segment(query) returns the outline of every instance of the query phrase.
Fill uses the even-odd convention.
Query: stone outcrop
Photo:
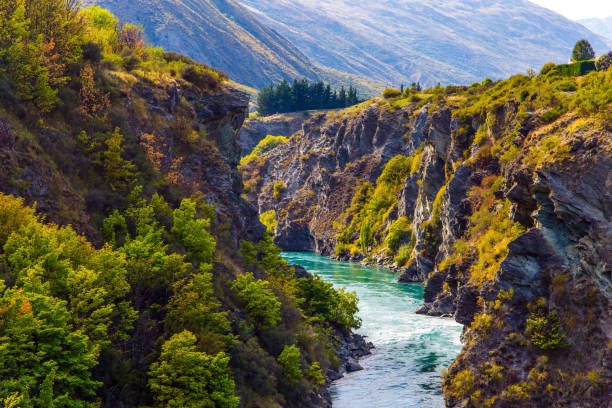
[[[265,117],[256,117],[245,121],[243,126],[240,131],[240,136],[238,142],[241,150],[242,156],[249,154],[255,147],[258,143],[268,135],[289,137],[302,129],[303,124],[311,115],[307,112],[292,113],[278,114]]]
[[[494,406],[576,406],[576,395],[581,395],[582,407],[603,407],[612,401],[606,392],[612,380],[610,345],[612,341],[610,302],[612,292],[612,134],[605,125],[579,126],[583,120],[572,112],[546,127],[535,113],[525,113],[517,120],[518,104],[511,102],[496,107],[486,120],[479,116],[460,120],[451,106],[420,107],[410,104],[398,109],[373,102],[345,112],[315,115],[303,124],[304,131],[242,171],[247,180],[255,181],[247,197],[262,212],[275,210],[279,221],[274,240],[284,249],[336,256],[338,219],[349,206],[359,186],[366,182],[375,183],[385,164],[396,155],[420,156],[419,170],[407,176],[398,190],[396,204],[388,211],[383,229],[402,216],[410,221],[412,237],[404,236],[400,243],[414,245],[409,263],[400,268],[385,249],[370,247],[367,257],[360,251],[339,253],[339,259],[378,264],[396,269],[400,282],[424,282],[424,303],[417,313],[450,317],[466,326],[463,351],[452,366],[444,383],[448,407],[471,406],[465,396],[458,392],[454,378],[471,375],[483,398],[496,398]],[[480,241],[474,241],[458,255],[457,243],[466,247],[476,223],[487,226],[487,220],[475,220],[477,210],[497,223],[513,222],[512,231],[500,225],[497,234],[513,234],[506,244],[487,250],[500,252],[490,261],[486,278],[472,276],[475,261],[488,254],[477,254]],[[491,155],[491,144],[473,145],[475,134],[482,131],[492,141],[505,137],[516,151],[510,160],[503,157],[504,151]],[[484,380],[492,365],[504,373],[500,380]],[[556,134],[562,142],[543,148],[538,142]],[[538,343],[537,336],[553,336],[557,335],[557,344]],[[285,188],[275,194],[273,184],[283,181]],[[477,238],[500,240],[504,235]],[[349,240],[358,240],[359,230]]]

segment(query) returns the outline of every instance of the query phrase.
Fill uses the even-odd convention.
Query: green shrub
[[[400,247],[394,259],[395,264],[401,267],[405,265],[410,258],[413,249],[411,245],[403,244],[405,245],[400,246]]]
[[[408,220],[408,219],[404,217],[400,217],[399,219],[393,222],[389,228],[389,231],[385,240],[385,245],[391,250],[395,252],[398,248],[400,243],[404,238],[411,230],[411,225]]]
[[[276,211],[274,210],[270,210],[260,215],[260,221],[267,227],[267,231],[272,234],[274,234],[276,230],[278,223],[277,219],[276,218]]]
[[[542,68],[541,67],[540,75],[545,75],[555,69],[556,65],[556,64],[552,62],[547,62],[549,63],[544,64]]]
[[[574,63],[557,65],[554,71],[561,75],[566,76],[581,76],[585,75],[590,72],[596,70],[595,63],[592,61],[579,61]]]
[[[284,376],[290,383],[294,384],[298,382],[303,376],[300,362],[301,358],[301,354],[299,348],[294,345],[289,346],[285,346],[283,350],[279,356],[277,360],[283,368]]]
[[[255,280],[253,273],[239,274],[232,285],[232,289],[243,306],[250,319],[262,328],[266,328],[277,325],[281,321],[280,312],[280,303],[272,291],[268,282],[261,280]]]
[[[276,136],[268,135],[260,141],[250,154],[243,157],[240,162],[241,165],[244,165],[254,159],[272,150],[279,145],[287,142],[289,140],[285,137],[281,136]]]
[[[531,314],[530,318],[527,319],[526,333],[530,336],[531,342],[536,346],[543,350],[553,350],[567,347],[570,345],[566,340],[566,335],[562,328],[560,320],[556,311],[546,314],[540,310]]]
[[[313,382],[316,386],[321,386],[325,384],[325,378],[322,372],[322,370],[319,362],[313,362],[313,363],[310,368],[308,374],[308,376]]]
[[[401,91],[396,89],[387,88],[383,91],[382,96],[384,99],[388,99],[400,97],[402,96],[402,92]]]

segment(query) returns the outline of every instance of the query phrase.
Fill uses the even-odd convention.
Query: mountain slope
[[[151,42],[168,50],[177,51],[187,54],[196,60],[216,67],[228,73],[233,80],[257,88],[288,78],[298,78],[319,79],[312,63],[292,44],[272,29],[261,23],[246,9],[232,0],[87,0],[85,4],[96,4],[108,9],[124,21],[130,21],[142,25],[148,38]]]
[[[397,85],[401,82],[419,81],[429,85],[439,82],[470,83],[485,77],[501,78],[514,73],[523,72],[530,67],[538,68],[548,61],[565,62],[570,54],[575,41],[584,37],[589,39],[598,52],[605,52],[610,46],[604,39],[590,32],[578,23],[572,22],[553,12],[523,0],[485,2],[478,0],[458,1],[424,0],[383,0],[376,2],[364,0],[349,1],[345,0],[239,0],[255,12],[262,21],[285,36],[317,64]]]
[[[533,408],[538,407],[610,407],[610,392],[612,269],[612,126],[612,70],[591,73],[581,78],[561,76],[554,71],[534,77],[516,75],[507,80],[464,87],[437,87],[405,98],[375,99],[344,111],[314,114],[290,140],[241,165],[249,200],[264,214],[276,216],[275,241],[287,251],[312,251],[344,260],[395,267],[401,274],[401,282],[424,282],[424,304],[417,313],[451,317],[464,326],[463,349],[443,379],[447,407]]]
[[[594,18],[579,20],[578,22],[588,28],[595,33],[612,40],[612,16],[604,18]]]

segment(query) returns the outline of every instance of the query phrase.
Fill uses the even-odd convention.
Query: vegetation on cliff
[[[452,316],[467,326],[465,347],[443,380],[448,406],[502,407],[507,406],[599,406],[610,383],[605,373],[610,341],[605,325],[609,315],[609,251],[604,248],[611,239],[607,209],[610,194],[605,190],[612,167],[612,70],[602,63],[596,71],[579,62],[565,66],[546,64],[539,74],[517,75],[502,81],[487,80],[472,85],[386,91],[385,96],[337,113],[315,116],[304,125],[304,132],[293,136],[282,148],[271,150],[242,170],[260,209],[277,213],[276,240],[282,246],[300,240],[300,245],[342,258],[399,267],[405,281],[425,280],[423,313]],[[281,200],[274,200],[269,185],[281,179],[287,186]]]
[[[120,23],[109,11],[96,7],[79,10],[77,2],[49,0],[14,0],[0,4],[0,168],[0,405],[18,407],[136,407],[250,407],[309,406],[323,390],[325,372],[338,366],[334,334],[357,326],[355,296],[329,287],[322,288],[313,278],[297,278],[256,218],[256,214],[240,197],[236,134],[247,112],[248,98],[226,86],[225,74],[181,55],[146,45],[140,27]],[[286,346],[294,348],[290,375],[285,375],[285,359],[280,358]],[[333,315],[321,314],[317,307],[334,309]]]

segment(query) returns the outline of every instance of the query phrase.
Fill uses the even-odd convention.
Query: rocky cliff
[[[297,112],[295,113],[276,114],[271,116],[250,118],[245,121],[243,126],[240,131],[239,141],[238,142],[241,148],[242,156],[249,154],[255,147],[258,143],[268,135],[290,137],[295,133],[302,129],[303,122],[311,116],[308,112]]]
[[[610,403],[611,360],[612,232],[612,135],[611,130],[612,70],[577,79],[548,74],[530,78],[518,75],[506,81],[463,87],[434,88],[391,100],[373,100],[341,113],[317,114],[288,142],[243,166],[249,200],[262,212],[276,216],[275,242],[286,250],[311,251],[344,259],[384,265],[398,269],[400,282],[425,282],[424,304],[419,313],[453,317],[465,326],[465,347],[444,378],[447,406],[576,406],[601,407]]]

